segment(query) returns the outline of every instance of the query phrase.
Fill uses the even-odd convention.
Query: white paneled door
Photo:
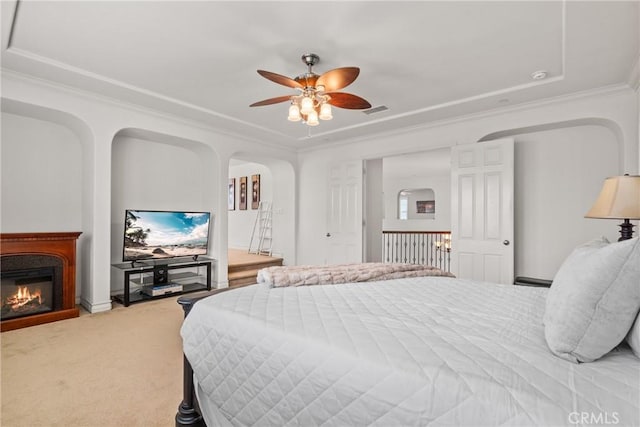
[[[327,231],[325,235],[326,245],[326,251],[325,262],[331,264],[358,262],[362,262],[362,235],[363,231],[362,220],[362,203],[363,165],[362,161],[350,161],[331,165],[328,172],[327,223]]]
[[[502,139],[452,147],[452,272],[461,278],[509,284],[514,282],[514,182],[514,139]]]

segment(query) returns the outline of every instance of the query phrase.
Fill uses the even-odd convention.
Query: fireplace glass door
[[[18,270],[3,271],[0,275],[1,283],[0,295],[2,303],[1,310],[1,319],[4,320],[48,312],[54,310],[54,267],[41,267]]]

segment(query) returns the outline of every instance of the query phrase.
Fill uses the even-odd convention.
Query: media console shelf
[[[202,257],[195,259],[147,260],[113,264],[111,265],[124,273],[124,293],[113,295],[112,299],[127,307],[131,304],[159,298],[212,289],[212,267],[215,263],[216,259]]]

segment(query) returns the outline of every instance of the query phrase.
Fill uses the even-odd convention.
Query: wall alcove
[[[295,219],[296,205],[296,175],[292,164],[287,161],[271,158],[267,155],[256,155],[255,153],[237,152],[230,158],[229,169],[229,179],[235,179],[235,208],[228,210],[228,247],[236,249],[248,249],[258,210],[251,207],[251,177],[255,174],[260,174],[260,200],[270,202],[272,210],[272,256],[283,257],[285,264],[295,264],[296,260]],[[247,177],[249,198],[246,211],[239,209],[239,181],[240,177]]]
[[[212,214],[209,243],[209,255],[216,258],[220,233],[218,217],[220,213],[218,172],[220,160],[212,148],[202,143],[177,137],[139,129],[123,129],[116,134],[112,143],[111,200],[111,263],[117,263],[122,261],[123,234],[126,209],[188,211],[197,212],[206,211]],[[122,292],[123,286],[121,275],[111,274],[111,294]]]
[[[0,168],[2,175],[0,180],[3,184],[1,193],[2,219],[1,228],[3,232],[59,232],[71,230],[82,230],[82,235],[78,238],[75,295],[75,301],[80,300],[87,308],[91,304],[81,297],[91,294],[91,260],[89,256],[92,232],[89,225],[93,223],[93,206],[87,202],[94,198],[93,170],[86,166],[93,158],[95,144],[92,133],[84,121],[69,113],[12,99],[2,98],[2,164]],[[9,183],[21,183],[16,186]]]

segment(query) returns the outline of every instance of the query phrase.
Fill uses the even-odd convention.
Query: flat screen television
[[[126,210],[125,215],[123,254],[123,261],[130,261],[164,259],[179,257],[192,257],[196,259],[198,255],[206,255],[208,250],[210,212],[204,212],[134,210]]]

